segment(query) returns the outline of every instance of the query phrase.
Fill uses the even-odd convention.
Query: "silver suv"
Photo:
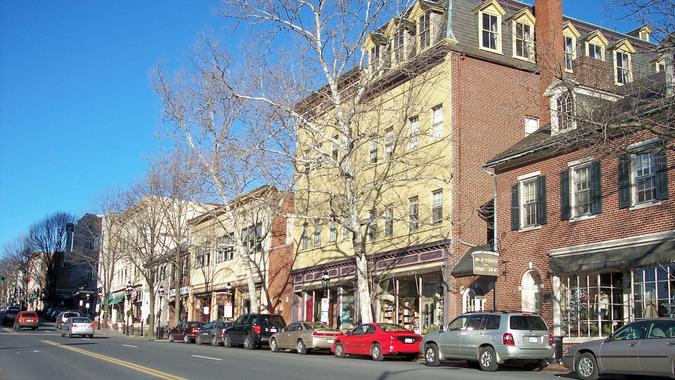
[[[477,363],[483,371],[495,371],[501,363],[520,364],[526,369],[530,370],[547,366],[548,360],[553,356],[552,337],[544,321],[539,315],[522,312],[482,312],[462,314],[455,319],[444,329],[432,332],[426,335],[420,345],[426,366],[438,366],[441,360],[450,359],[462,359]]]

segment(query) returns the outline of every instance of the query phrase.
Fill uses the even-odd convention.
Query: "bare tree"
[[[35,264],[34,255],[31,245],[26,236],[22,236],[7,243],[3,246],[2,255],[2,259],[0,259],[0,299],[5,301],[14,296],[14,291],[24,290],[29,279],[28,276],[33,276],[33,280],[41,284],[39,285],[44,287],[44,276],[40,276],[38,271],[31,269],[31,264]]]

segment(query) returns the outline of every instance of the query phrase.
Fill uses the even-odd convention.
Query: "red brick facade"
[[[292,294],[291,271],[293,262],[294,248],[292,243],[287,243],[287,234],[293,232],[288,230],[287,216],[294,211],[294,199],[293,194],[287,194],[284,200],[284,204],[278,215],[273,219],[271,229],[272,239],[268,265],[268,280],[270,303],[273,309],[268,312],[278,313],[282,315],[287,322],[291,320],[291,306]]]

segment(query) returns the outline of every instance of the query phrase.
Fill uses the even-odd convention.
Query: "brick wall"
[[[453,144],[454,158],[452,172],[453,199],[452,204],[453,228],[450,269],[471,245],[482,245],[487,243],[487,223],[476,213],[479,207],[492,199],[493,191],[492,179],[480,167],[497,153],[504,150],[525,136],[524,127],[525,116],[538,114],[538,74],[452,53],[453,113]],[[449,311],[451,317],[462,312],[460,286],[468,287],[476,278],[456,279],[451,289],[452,293]],[[492,300],[486,300],[486,305],[491,305]]]
[[[669,199],[656,206],[632,210],[618,208],[618,158],[614,155],[608,155],[595,147],[591,147],[516,168],[498,175],[498,227],[501,232],[498,246],[501,257],[501,275],[498,281],[498,309],[521,310],[521,294],[519,289],[523,275],[531,267],[540,273],[544,286],[543,292],[552,292],[548,252],[554,249],[667,231],[675,229],[675,171],[669,170]],[[601,159],[602,183],[602,212],[591,219],[576,221],[560,221],[560,172],[568,167],[569,162],[586,157]],[[540,228],[525,232],[511,231],[511,186],[515,184],[518,176],[530,173],[540,171],[546,178],[548,223]],[[552,302],[542,303],[542,313],[550,327],[553,321]],[[675,162],[675,152],[669,151],[668,162],[671,168]],[[643,135],[640,140],[645,140],[650,137]]]
[[[286,240],[287,234],[293,232],[287,230],[287,215],[293,212],[294,208],[294,198],[292,193],[285,196],[283,206],[280,211],[280,215],[273,219],[271,227],[271,237],[272,241],[268,265],[268,279],[269,293],[272,309],[268,311],[281,314],[288,323],[291,319],[291,309],[292,287],[290,274],[292,269],[294,250],[293,244],[286,244]]]

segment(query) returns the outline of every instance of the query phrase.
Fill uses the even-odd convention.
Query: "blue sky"
[[[147,161],[169,145],[161,139],[161,107],[150,80],[150,71],[159,62],[176,65],[203,32],[229,37],[227,21],[214,13],[220,3],[216,0],[189,1],[171,0],[60,1],[0,0],[0,247],[27,230],[30,225],[49,213],[61,210],[80,216],[86,212],[96,212],[96,197],[107,189],[124,187],[141,177],[147,167]],[[633,29],[636,25],[608,12],[610,0],[564,0],[564,14],[622,31]]]

